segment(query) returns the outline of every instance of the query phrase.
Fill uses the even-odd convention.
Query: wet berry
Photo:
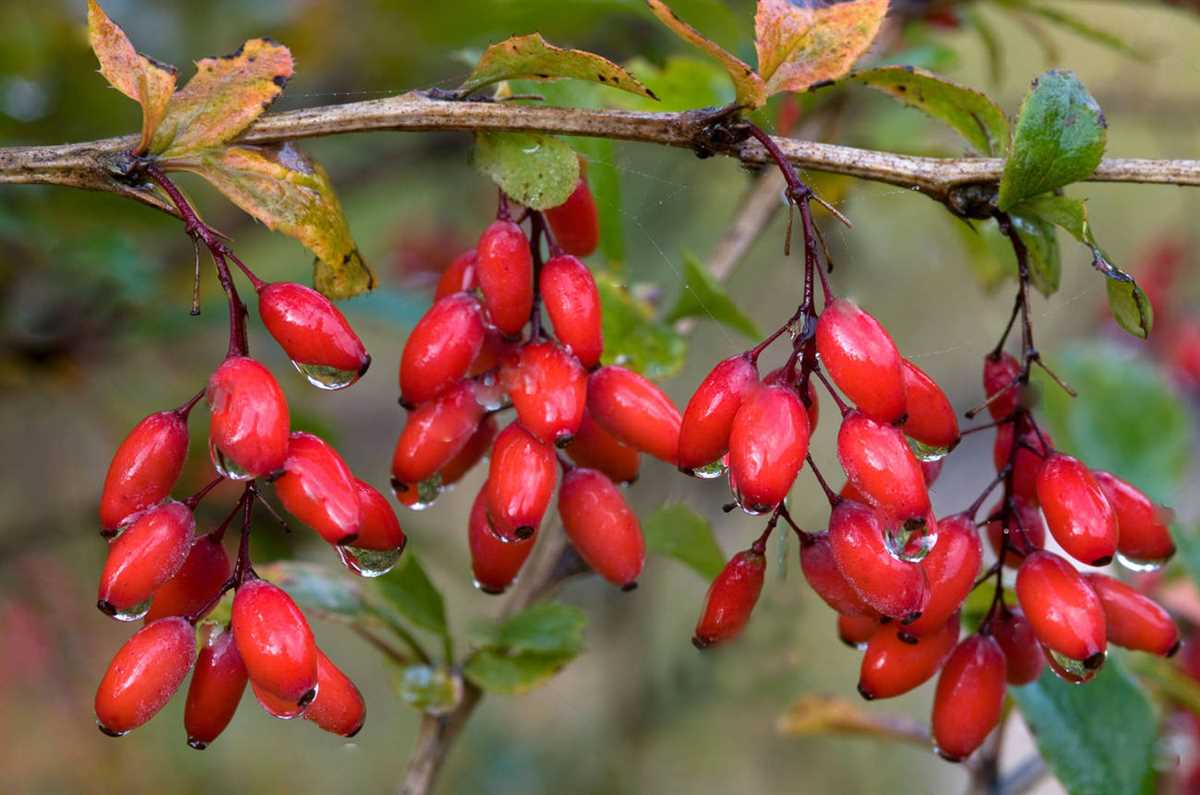
[[[565,451],[572,461],[579,466],[600,470],[616,483],[632,483],[637,479],[639,471],[639,455],[637,450],[623,443],[593,420],[590,414],[585,410],[579,429]]]
[[[959,634],[959,619],[955,616],[937,631],[918,639],[914,644],[908,636],[903,636],[904,626],[887,625],[875,633],[869,641],[861,664],[858,691],[865,699],[890,698],[906,693],[927,681],[938,671],[956,644]]]
[[[900,520],[921,520],[930,512],[930,502],[920,463],[909,448],[902,432],[894,426],[882,424],[858,412],[852,412],[844,418],[838,434],[838,458],[850,482],[873,504]]]
[[[1037,482],[1038,497],[1050,532],[1067,553],[1081,562],[1095,566],[1103,566],[1111,561],[1117,550],[1118,534],[1116,515],[1100,487],[1088,468],[1076,459],[1065,455],[1055,454],[1047,458],[1040,471]]]
[[[533,306],[533,267],[529,242],[518,225],[508,220],[497,220],[486,229],[478,242],[476,274],[484,297],[484,303],[495,326],[508,337],[516,337],[528,320]]]
[[[598,365],[603,348],[601,304],[596,283],[589,269],[574,256],[562,255],[550,258],[542,268],[540,278],[540,292],[557,340],[576,356],[584,367],[590,369]]]
[[[821,599],[840,615],[870,618],[877,622],[879,614],[864,599],[839,569],[834,557],[830,535],[826,533],[808,533],[802,537],[800,547],[801,568],[809,585]]]
[[[1015,685],[1026,685],[1038,679],[1045,665],[1045,659],[1032,626],[1019,609],[1007,608],[997,612],[993,619],[991,627],[992,635],[1003,650],[1006,660],[1006,678],[1009,683]]]
[[[475,248],[471,248],[456,257],[447,267],[440,277],[435,290],[434,298],[435,302],[448,295],[459,292],[469,292],[475,289],[478,284],[476,269],[477,265],[477,256]]]
[[[318,692],[316,697],[303,713],[304,718],[311,721],[325,731],[348,738],[356,735],[361,729],[365,720],[365,702],[357,687],[321,650],[317,649]]]
[[[1025,558],[1017,573],[1016,590],[1019,603],[1036,636],[1043,645],[1069,659],[1081,662],[1088,668],[1098,667],[1103,661],[1107,643],[1105,614],[1101,601],[1087,582],[1068,562],[1053,553],[1038,550]]]
[[[290,420],[287,402],[276,380],[264,366],[247,357],[232,357],[225,360],[210,377],[206,392],[211,414],[210,439],[215,464],[219,472],[235,479],[247,479],[271,474],[282,467],[287,454]]]
[[[199,537],[194,541],[184,562],[176,574],[155,590],[148,612],[145,617],[146,623],[168,616],[189,616],[211,603],[230,575],[231,564],[223,544],[212,534]]]
[[[254,579],[245,582],[238,587],[233,601],[231,625],[239,654],[244,662],[250,678],[257,687],[290,704],[304,706],[312,700],[317,682],[317,648],[309,625],[296,603],[281,589],[263,580]]]
[[[567,536],[584,561],[606,580],[626,590],[633,588],[643,568],[646,548],[638,519],[626,503],[619,489],[603,474],[595,470],[575,467],[564,475],[558,503],[559,513]]]
[[[1020,363],[1006,352],[993,359],[990,355],[984,358],[983,385],[986,397],[991,399],[994,395],[1001,394],[988,404],[988,410],[993,419],[1000,420],[1010,416],[1017,408],[1021,392],[1021,385],[1013,386],[1014,382],[1022,375],[1023,369]]]
[[[484,417],[466,443],[461,449],[439,472],[443,485],[451,485],[458,482],[480,462],[490,449],[498,431],[498,427],[493,414]]]
[[[737,482],[736,495],[743,508],[758,512],[771,509],[785,498],[805,460],[809,442],[809,424],[807,412],[792,388],[776,385],[760,386],[747,396],[735,415],[729,437],[729,465],[732,479]]]
[[[699,469],[719,460],[729,450],[729,440],[735,416],[747,396],[758,386],[757,368],[746,355],[740,354],[719,362],[699,386],[689,401],[683,415],[679,439],[678,466],[685,471]]]
[[[283,473],[274,483],[275,492],[285,509],[303,523],[317,531],[327,543],[339,545],[351,543],[358,537],[361,520],[358,488],[354,477],[342,458],[333,447],[315,435],[302,432],[292,433]]]
[[[406,484],[418,484],[430,478],[445,466],[463,449],[478,427],[483,411],[475,397],[473,385],[468,381],[461,381],[436,400],[421,406],[409,413],[406,423],[397,441],[392,463],[392,474],[395,479]]]
[[[849,300],[839,299],[828,305],[820,315],[816,329],[816,347],[822,362],[839,389],[867,416],[881,423],[891,423],[903,418],[906,408],[905,391],[901,357],[890,335],[876,319]]]
[[[888,551],[884,542],[884,520],[876,510],[857,502],[843,501],[832,512],[829,532],[834,558],[839,569],[867,604],[885,616],[901,620],[914,621],[924,610],[930,597],[924,570],[915,563],[899,560]]]
[[[750,549],[735,554],[713,581],[707,593],[704,608],[693,634],[693,644],[701,649],[731,640],[740,634],[749,620],[762,589],[766,564],[763,553]]]
[[[243,695],[248,677],[231,632],[225,628],[210,633],[197,659],[187,695],[184,717],[188,745],[200,751],[216,739],[232,719]]]
[[[110,464],[101,497],[99,514],[102,528],[111,531],[136,512],[153,505],[168,497],[182,470],[188,446],[188,434],[185,416],[176,411],[165,411],[149,415],[138,423],[119,446]]]
[[[1164,656],[1171,656],[1178,650],[1180,639],[1178,628],[1165,609],[1153,600],[1117,579],[1097,573],[1090,573],[1085,576],[1088,583],[1099,597],[1105,613],[1107,625],[1107,635],[1109,642],[1122,647]]]
[[[333,388],[348,386],[365,373],[371,361],[362,342],[337,307],[321,293],[301,284],[283,282],[263,285],[259,290],[259,310],[264,326],[296,366],[317,385]]]
[[[930,598],[922,615],[904,629],[912,635],[923,635],[936,630],[957,611],[970,592],[980,569],[982,558],[982,545],[973,522],[967,515],[960,514],[939,520],[937,541],[930,552],[919,563],[926,575]]]
[[[553,342],[539,341],[522,346],[501,357],[500,382],[510,397],[521,425],[545,443],[562,446],[569,442],[580,426],[587,399],[587,373],[573,355]]]
[[[950,761],[960,761],[978,749],[999,722],[1006,690],[1006,662],[1004,654],[996,640],[987,635],[974,635],[960,642],[946,661],[937,684],[932,714],[932,732],[938,753]]]
[[[1118,552],[1125,558],[1135,563],[1160,563],[1170,559],[1175,554],[1175,546],[1170,534],[1169,526],[1171,519],[1170,511],[1155,504],[1142,492],[1127,482],[1107,472],[1094,470],[1093,474],[1116,516],[1118,528]]]
[[[579,257],[587,256],[595,251],[599,240],[599,227],[597,210],[594,198],[590,190],[585,172],[581,170],[579,181],[566,202],[545,211],[545,216],[557,244],[567,253]]]
[[[401,398],[407,405],[418,406],[453,388],[454,384],[466,374],[479,355],[484,343],[485,331],[481,307],[477,299],[466,293],[454,293],[436,301],[415,326],[405,343],[400,364],[399,379]]]
[[[488,515],[493,529],[504,539],[527,538],[537,530],[548,507],[557,481],[557,463],[553,449],[540,441],[517,423],[513,423],[500,432],[495,441],[489,467],[487,486]]]
[[[138,607],[146,604],[157,589],[173,577],[180,570],[188,556],[194,537],[195,521],[191,510],[181,502],[170,501],[140,513],[120,535],[110,544],[98,591],[98,608],[110,616],[140,618],[146,609]]]
[[[906,398],[906,418],[902,428],[905,434],[928,447],[942,450],[954,448],[960,437],[956,414],[946,395],[933,379],[908,360],[903,360],[902,365]]]
[[[487,506],[487,487],[486,482],[474,500],[469,517],[468,532],[468,545],[476,587],[485,593],[496,595],[502,593],[513,583],[534,546],[534,538],[518,541],[502,541],[489,525]]]
[[[120,736],[146,723],[169,701],[190,670],[195,652],[195,633],[191,624],[179,617],[168,617],[144,626],[121,647],[113,658],[97,690],[94,704],[99,728],[107,735]]]
[[[680,428],[682,418],[677,408],[660,388],[640,374],[616,365],[608,365],[592,373],[589,379],[587,408],[592,417],[599,425],[625,444],[671,464],[676,463]]]
[[[354,484],[358,499],[360,522],[358,536],[353,543],[356,548],[377,551],[403,549],[407,540],[394,511],[386,498],[372,486],[357,478],[353,478]]]
[[[838,614],[837,619],[837,631],[839,639],[846,645],[859,650],[865,650],[868,643],[875,633],[880,630],[881,625],[877,617],[867,616],[853,616]]]

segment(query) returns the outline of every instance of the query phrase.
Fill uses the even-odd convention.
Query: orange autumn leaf
[[[759,73],[765,82],[765,95],[770,95],[784,91],[802,91],[818,83],[838,79],[846,75],[875,39],[888,10],[888,0],[853,0],[824,7],[811,8],[794,5],[788,0],[759,0],[756,16],[756,45]]]
[[[737,104],[750,108],[757,108],[763,104],[767,96],[763,81],[753,69],[738,58],[707,38],[681,19],[661,0],[645,0],[653,14],[678,36],[694,46],[702,50],[721,63],[729,75],[735,87]]]

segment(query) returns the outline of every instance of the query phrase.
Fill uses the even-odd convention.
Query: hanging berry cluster
[[[274,511],[259,493],[259,480],[270,481],[283,508],[330,543],[349,569],[366,576],[381,574],[395,564],[405,546],[405,536],[386,497],[353,475],[335,448],[315,435],[291,430],[288,403],[272,372],[248,355],[244,308],[228,265],[236,264],[255,288],[262,324],[310,383],[329,391],[353,385],[367,370],[371,357],[340,311],[319,292],[295,283],[266,283],[256,277],[211,228],[202,223],[174,185],[152,164],[145,171],[172,198],[193,241],[208,247],[230,306],[229,351],[202,392],[177,409],[152,414],[140,422],[120,445],[110,465],[100,504],[101,533],[110,539],[97,602],[100,611],[121,621],[145,621],[113,658],[95,696],[95,710],[101,731],[117,737],[147,722],[168,702],[191,670],[184,720],[189,745],[200,750],[217,737],[232,718],[248,682],[259,704],[275,718],[303,716],[329,732],[351,737],[362,728],[366,707],[357,688],[318,647],[304,614],[283,590],[255,575],[248,551],[254,506]],[[180,502],[170,497],[187,457],[189,413],[203,397],[210,409],[209,449],[217,477],[196,494]],[[245,482],[244,492],[227,518],[212,532],[197,535],[193,510],[212,489],[225,480]],[[228,623],[201,622],[229,591],[235,591]],[[225,530],[236,520],[242,524],[238,555],[232,563],[223,544]]]

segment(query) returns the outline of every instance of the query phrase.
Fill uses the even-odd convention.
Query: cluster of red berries
[[[256,576],[249,559],[249,532],[253,508],[260,499],[256,479],[269,479],[285,509],[335,547],[348,567],[362,574],[378,574],[392,566],[405,546],[405,536],[386,497],[353,475],[337,451],[313,434],[291,431],[288,404],[271,371],[246,354],[243,307],[230,285],[231,352],[211,376],[206,389],[178,409],[155,413],[142,420],[120,445],[110,465],[100,504],[101,533],[111,539],[99,587],[98,608],[115,619],[146,622],[115,655],[94,697],[100,730],[117,737],[145,723],[165,705],[194,666],[183,718],[189,745],[200,750],[214,740],[230,721],[248,682],[262,707],[277,718],[303,716],[329,732],[351,737],[362,727],[366,708],[357,687],[322,653],[302,612],[283,590]],[[254,284],[265,327],[309,381],[325,390],[350,386],[366,371],[371,358],[339,310],[313,289],[290,283],[264,284],[234,258]],[[189,412],[203,396],[210,409],[209,447],[217,478],[183,502],[170,497],[187,458]],[[193,509],[210,490],[224,480],[245,481],[246,488],[230,516],[212,532],[197,536]],[[222,543],[226,527],[240,515],[243,528],[238,558],[232,563]],[[235,591],[228,623],[201,622],[230,589]]]

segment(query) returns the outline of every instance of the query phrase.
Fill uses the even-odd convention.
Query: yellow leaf
[[[752,109],[760,106],[765,102],[766,92],[762,78],[749,66],[714,42],[705,37],[681,19],[661,0],[645,0],[655,16],[681,38],[715,58],[726,70],[735,86],[736,96],[735,100],[738,104]]]
[[[888,0],[853,0],[823,7],[800,7],[786,0],[759,0],[756,16],[756,44],[759,72],[766,83],[764,92],[767,96],[784,91],[802,91],[815,84],[843,77],[875,40],[888,9]]]
[[[100,64],[100,72],[112,86],[141,105],[143,111],[142,134],[136,152],[143,153],[164,116],[176,84],[176,70],[174,66],[161,63],[137,52],[123,30],[110,19],[95,0],[88,0],[88,36],[90,45]]]
[[[623,68],[601,56],[587,51],[560,48],[550,44],[538,33],[513,37],[489,47],[483,54],[471,74],[458,89],[466,95],[486,86],[505,80],[525,78],[544,80],[570,78],[594,82],[653,99],[657,99],[653,93]]]
[[[150,152],[166,159],[177,158],[229,142],[251,125],[277,98],[293,73],[293,58],[287,47],[269,40],[256,38],[248,41],[234,53],[223,57],[202,59],[196,63],[198,73],[172,97],[161,125],[151,141]]]
[[[359,253],[351,236],[347,221],[327,173],[321,166],[290,143],[280,145],[215,147],[171,163],[171,168],[193,172],[203,177],[243,210],[270,228],[295,238],[315,254],[313,286],[331,298],[348,298],[375,287],[375,278]]]
[[[846,734],[895,739],[926,747],[930,744],[928,729],[924,725],[906,718],[877,715],[843,699],[828,695],[812,694],[799,699],[776,721],[776,730],[782,734],[805,736],[828,734]]]

